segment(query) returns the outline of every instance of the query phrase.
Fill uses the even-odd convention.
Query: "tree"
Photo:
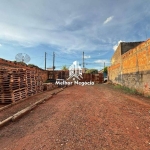
[[[107,73],[107,67],[104,67],[104,73],[108,74]]]
[[[87,69],[85,73],[97,74],[98,72],[98,70],[96,69],[88,69],[88,71]]]
[[[62,68],[63,71],[67,71],[68,69],[68,68],[65,64]]]

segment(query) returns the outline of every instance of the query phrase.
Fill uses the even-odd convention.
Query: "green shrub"
[[[125,86],[117,85],[115,85],[114,88],[119,89],[120,89],[126,93],[134,94],[138,94],[137,90],[135,89],[131,89]]]

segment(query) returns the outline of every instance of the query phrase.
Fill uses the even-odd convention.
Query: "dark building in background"
[[[137,46],[143,42],[145,41],[141,41],[139,42],[123,42],[119,43],[121,44],[121,55],[130,50],[131,49],[135,48]]]

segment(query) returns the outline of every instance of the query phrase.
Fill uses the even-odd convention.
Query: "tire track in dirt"
[[[149,150],[150,129],[149,114],[147,114],[148,107],[132,101],[126,100],[127,98],[123,97],[121,92],[116,92],[112,89],[110,87],[106,87],[106,85],[97,85],[93,86],[74,86],[66,89],[62,92],[57,95],[52,99],[39,106],[33,111],[28,115],[24,117],[19,121],[9,125],[7,127],[0,131],[0,141],[2,149],[21,150],[19,149],[30,150],[28,149],[37,150],[41,149],[46,150],[74,150],[81,149],[92,150],[90,149],[99,150],[123,150],[128,149],[145,150]]]

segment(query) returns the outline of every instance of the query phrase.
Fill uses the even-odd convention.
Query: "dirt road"
[[[51,99],[40,105],[35,109],[25,116],[19,120],[8,125],[0,129],[0,149],[3,150],[72,150],[150,150],[150,104],[147,98],[143,98],[138,96],[127,95],[117,90],[112,88],[112,86],[101,84],[102,85],[88,86],[74,86],[67,88],[62,92],[57,95]]]

